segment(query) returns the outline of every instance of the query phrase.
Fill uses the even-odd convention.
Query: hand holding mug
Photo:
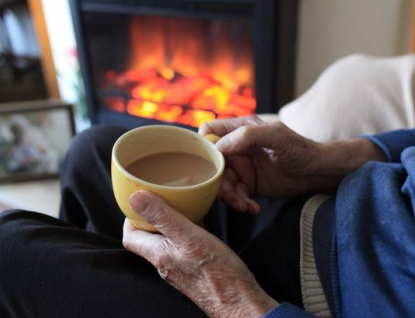
[[[253,275],[239,257],[227,246],[216,237],[190,221],[166,204],[166,202],[153,193],[142,191],[131,196],[131,204],[135,213],[157,229],[160,234],[156,234],[138,230],[127,221],[124,224],[123,244],[130,251],[145,258],[156,267],[161,277],[189,298],[211,317],[261,317],[272,308],[277,305],[276,301],[266,294],[256,281]]]
[[[251,200],[251,196],[255,196],[273,198],[298,196],[303,194],[326,193],[334,192],[343,178],[370,160],[385,161],[386,157],[382,150],[367,138],[357,138],[345,141],[337,141],[318,143],[296,133],[281,122],[277,121],[266,123],[256,116],[229,119],[222,119],[209,122],[201,126],[198,133],[205,134],[213,133],[223,137],[217,142],[216,147],[226,156],[227,164],[221,188],[217,196],[235,209],[243,212],[258,213],[260,208],[256,201]]]
[[[320,149],[318,143],[299,135],[280,122],[266,123],[256,116],[217,120],[206,123],[199,128],[199,133],[204,134],[213,133],[223,137],[217,142],[216,147],[226,156],[227,164],[221,188],[218,196],[234,209],[255,214],[259,213],[260,207],[251,197],[256,196],[272,198],[296,196],[302,194],[315,186],[314,170]]]

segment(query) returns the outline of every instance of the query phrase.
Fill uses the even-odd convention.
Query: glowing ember
[[[118,86],[118,91],[122,91],[127,87],[131,87],[128,98],[110,96],[102,98],[109,109],[120,112],[126,112],[132,115],[168,122],[175,122],[195,127],[199,127],[204,122],[219,118],[249,115],[255,113],[256,101],[252,88],[241,87],[236,93],[227,89],[219,83],[205,76],[199,76],[192,78],[176,78],[168,79],[153,70],[145,70],[141,73],[132,71],[114,76],[114,72],[108,72],[107,81],[111,82],[111,90]]]

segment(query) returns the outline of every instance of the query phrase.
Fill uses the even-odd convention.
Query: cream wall
[[[412,0],[300,0],[300,11],[298,33],[296,75],[296,95],[303,93],[315,80],[322,71],[330,64],[340,58],[353,53],[362,53],[379,56],[390,56],[408,53],[409,49],[409,34],[412,5]]]
[[[78,63],[73,53],[76,48],[75,38],[68,0],[41,0],[44,12],[46,23],[48,27],[48,33],[50,40],[55,66],[61,98],[65,101],[71,103],[76,101],[76,92],[73,90],[76,82],[75,72]]]

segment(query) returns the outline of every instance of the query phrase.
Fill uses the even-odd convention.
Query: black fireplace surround
[[[160,123],[159,120],[133,116],[125,112],[117,112],[102,106],[96,68],[106,64],[114,64],[115,59],[121,60],[116,64],[121,67],[122,61],[127,59],[125,50],[122,49],[122,43],[128,38],[119,32],[123,30],[124,18],[133,15],[181,18],[204,19],[220,19],[232,21],[242,21],[249,26],[252,43],[254,74],[254,86],[256,102],[255,113],[277,112],[281,107],[293,98],[298,4],[298,0],[70,0],[70,4],[78,50],[79,61],[84,81],[88,112],[92,124],[106,123],[117,124],[132,128],[141,125]],[[90,30],[91,26],[99,35],[95,36]],[[103,39],[107,39],[107,43],[103,43]]]

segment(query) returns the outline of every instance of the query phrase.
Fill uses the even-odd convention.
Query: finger
[[[236,174],[234,170],[229,168],[225,168],[220,186],[220,188],[218,194],[218,198],[224,200],[226,200],[227,203],[231,203],[231,199],[233,195],[237,196],[235,189],[238,179]]]
[[[206,135],[211,133],[215,134],[219,136],[223,136],[233,131],[242,126],[249,125],[261,125],[265,123],[257,116],[247,116],[245,117],[240,117],[221,119],[215,120],[202,124],[199,130],[199,134]]]
[[[246,198],[244,198],[248,206],[248,213],[253,215],[257,215],[260,214],[261,210],[261,208],[257,201],[254,200],[248,197]]]
[[[258,214],[260,211],[260,207],[258,203],[250,198],[246,187],[243,183],[239,182],[237,177],[235,173],[232,169],[226,169],[224,173],[223,179],[220,190],[218,194],[218,198],[223,201],[229,206],[236,211],[244,213]]]
[[[227,190],[225,186],[221,191],[220,195],[217,197],[221,200],[228,206],[234,210],[241,213],[247,213],[255,215],[259,214],[261,209],[259,204],[254,200],[246,196],[242,196],[233,189],[233,191]]]
[[[245,154],[253,151],[259,148],[271,148],[278,151],[287,141],[287,139],[290,135],[290,131],[285,125],[280,122],[269,124],[243,126],[221,138],[216,145],[220,151],[227,155]]]
[[[260,206],[259,205],[255,200],[251,199],[245,185],[242,183],[238,183],[236,187],[236,192],[240,197],[242,201],[242,202],[239,203],[242,208],[243,208],[243,212],[247,212],[247,213],[255,215],[259,214],[260,210]]]
[[[229,191],[225,189],[224,189],[218,197],[221,200],[229,207],[236,211],[241,213],[245,213],[248,212],[248,206],[246,202],[243,197],[242,197],[234,191]]]
[[[172,208],[161,198],[155,194],[147,191],[139,191],[132,195],[130,199],[130,203],[133,209],[140,217],[153,226],[163,235],[174,243],[181,243],[188,237],[195,235],[200,229],[200,228],[184,216],[179,213]]]
[[[155,234],[140,230],[133,226],[131,222],[127,219],[125,219],[123,229],[123,239],[122,241],[125,248],[130,251],[150,261],[152,256],[159,245],[162,241],[166,238],[158,234]]]
[[[246,191],[248,195],[252,195],[254,193],[256,185],[256,178],[255,169],[252,163],[250,158],[246,156],[235,156],[229,155],[226,157],[227,161],[227,168],[235,172],[235,178],[246,186]]]

